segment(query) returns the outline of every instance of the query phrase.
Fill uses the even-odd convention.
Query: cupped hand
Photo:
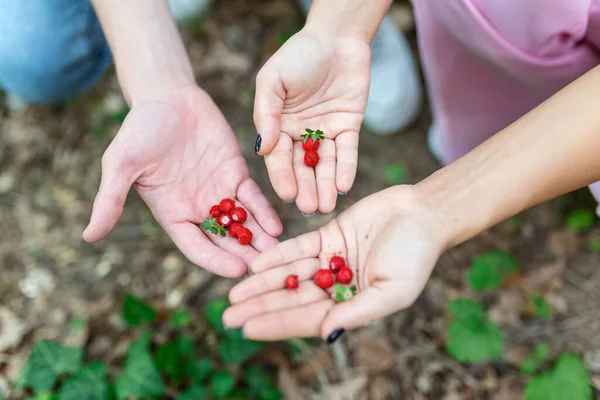
[[[284,242],[258,256],[250,267],[255,274],[235,286],[230,293],[231,307],[226,310],[222,321],[229,328],[243,327],[245,337],[258,340],[280,340],[297,337],[327,337],[338,329],[351,329],[365,325],[411,305],[422,291],[439,256],[446,246],[446,231],[443,222],[433,208],[424,201],[414,186],[397,186],[372,195],[360,201],[318,230]],[[352,285],[356,285],[359,291],[350,300],[339,303],[334,302],[331,290],[325,291],[317,287],[311,279],[317,270],[329,267],[329,260],[334,254],[343,256],[354,274]],[[296,274],[301,282],[297,290],[284,289],[285,278],[291,274]]]
[[[246,273],[247,267],[259,253],[279,243],[275,238],[282,232],[282,225],[275,211],[250,175],[234,134],[221,113],[207,94],[194,85],[176,90],[160,100],[148,101],[133,105],[119,132],[104,154],[102,161],[102,178],[100,188],[95,200],[90,222],[83,235],[86,241],[94,242],[102,239],[112,230],[120,218],[129,189],[132,184],[149,207],[158,222],[185,256],[192,262],[218,275],[229,277],[240,277]],[[223,238],[202,230],[199,226],[208,215],[210,207],[226,197],[237,198],[238,203],[250,212],[245,225],[252,230],[254,237],[250,246],[243,246],[231,237]]]
[[[359,132],[367,102],[369,85],[370,51],[369,44],[355,38],[330,36],[310,27],[306,27],[282,46],[261,69],[257,77],[254,110],[254,121],[260,137],[257,143],[258,154],[265,156],[265,161],[273,187],[279,197],[286,201],[294,200],[302,213],[311,214],[317,211],[329,214],[335,207],[338,194],[350,191],[356,176]],[[323,130],[326,138],[319,147],[320,161],[315,168],[306,166],[303,161],[304,154],[301,137],[306,128]]]

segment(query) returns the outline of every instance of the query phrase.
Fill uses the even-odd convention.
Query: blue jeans
[[[89,0],[0,0],[0,86],[8,93],[28,103],[55,103],[74,97],[97,81],[112,62],[110,51],[98,20]]]

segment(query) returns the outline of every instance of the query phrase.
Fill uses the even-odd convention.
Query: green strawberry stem
[[[221,226],[223,225],[218,224],[217,219],[211,216],[202,222],[201,227],[204,230],[209,231],[213,234],[218,235],[220,234],[222,237],[226,237],[226,232],[225,227]]]
[[[303,142],[307,142],[308,138],[312,138],[312,140],[316,142],[318,140],[324,140],[325,136],[323,131],[317,129],[316,131],[306,128],[305,130],[307,133],[301,135]]]

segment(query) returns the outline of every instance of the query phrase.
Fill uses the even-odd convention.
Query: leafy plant
[[[576,400],[591,400],[593,395],[589,380],[589,374],[582,361],[578,356],[571,354],[564,354],[559,359],[553,369],[535,377],[528,383],[525,389],[525,396],[527,400],[561,400],[565,399]]]
[[[543,295],[535,293],[528,293],[528,299],[529,303],[535,317],[542,320],[547,320],[552,318],[552,310],[550,305],[547,301]]]
[[[518,272],[519,266],[515,258],[507,251],[498,250],[485,253],[475,257],[472,262],[472,266],[468,272],[468,280],[470,284],[475,291],[480,292],[490,289],[498,289],[504,284],[509,277]]]
[[[392,186],[397,185],[402,185],[405,181],[407,170],[406,165],[402,163],[398,163],[396,164],[390,164],[386,166],[385,171],[385,175],[387,183]]]
[[[125,294],[122,306],[122,317],[124,322],[130,327],[136,327],[141,325],[146,322],[151,323],[155,321],[157,316],[156,310],[147,304],[130,294]]]
[[[531,375],[545,362],[548,357],[549,353],[549,347],[546,343],[541,343],[536,345],[535,349],[532,356],[523,361],[521,368],[521,372]]]
[[[596,237],[590,240],[590,248],[592,252],[596,253],[600,253],[600,238]]]
[[[451,316],[452,320],[448,328],[448,339],[446,347],[449,354],[458,361],[465,362],[477,363],[492,359],[497,359],[501,356],[503,348],[503,338],[499,327],[488,318],[479,304],[471,299],[460,298],[452,301],[449,305],[448,311]]]
[[[568,214],[566,222],[567,227],[573,231],[580,233],[585,232],[591,229],[594,224],[596,219],[596,215],[592,210],[585,208],[580,208],[575,210]]]
[[[276,41],[277,46],[280,47],[286,42],[293,36],[300,31],[300,27],[298,26],[293,26],[287,28],[277,36]]]
[[[192,322],[192,318],[190,313],[188,311],[181,309],[175,310],[171,318],[171,325],[174,327],[178,328],[187,327]]]
[[[94,363],[86,366],[66,381],[61,388],[58,396],[59,400],[107,400],[111,399],[110,386],[108,382],[106,368],[102,363]]]

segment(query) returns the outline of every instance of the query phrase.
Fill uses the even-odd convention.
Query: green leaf
[[[124,297],[122,308],[122,317],[127,326],[132,327],[137,327],[146,322],[151,323],[155,321],[157,317],[157,313],[155,309],[146,303],[140,300],[128,293]]]
[[[175,327],[185,327],[189,326],[192,320],[191,314],[187,311],[182,309],[181,309],[174,311],[174,312],[171,318],[171,325]]]
[[[293,26],[286,29],[276,37],[276,43],[280,48],[288,40],[293,36],[300,31],[300,27],[296,26]]]
[[[87,320],[83,317],[77,316],[72,319],[69,324],[71,330],[76,331],[81,331],[86,328],[87,322]]]
[[[217,332],[222,334],[226,332],[222,320],[222,316],[225,310],[229,305],[228,301],[224,299],[216,299],[210,301],[206,303],[204,307],[205,319]]]
[[[402,163],[397,164],[390,164],[386,166],[385,170],[385,174],[386,180],[389,185],[402,185],[405,181],[407,170],[406,165]]]
[[[590,248],[592,252],[596,253],[600,253],[600,238],[592,238],[590,242]]]
[[[60,375],[75,372],[80,368],[83,354],[82,350],[78,348],[68,347],[52,341],[42,340],[37,342],[31,355],[22,371],[18,381],[19,388],[31,387],[36,393],[47,392],[51,391]]]
[[[115,388],[118,400],[127,399],[133,397],[148,397],[159,396],[164,393],[164,385],[158,369],[154,363],[149,351],[149,345],[151,337],[147,332],[138,339],[130,344],[124,370],[116,379]]]
[[[193,342],[189,337],[181,336],[173,341],[164,344],[158,347],[155,357],[156,359],[156,363],[160,371],[175,380],[181,380],[186,376],[187,370],[187,366],[193,356]]]
[[[347,287],[341,284],[336,284],[334,288],[334,296],[336,301],[339,302],[343,302],[349,300],[353,297],[354,292],[353,294],[352,288]]]
[[[202,383],[207,379],[208,379],[214,370],[214,365],[213,361],[209,358],[202,358],[200,359],[192,360],[186,364],[187,371],[187,375],[193,378],[194,382],[198,384]]]
[[[122,124],[127,116],[129,112],[129,110],[130,109],[126,108],[116,113],[112,115],[111,114],[111,119],[115,122]]]
[[[234,337],[228,333],[228,336],[221,340],[218,345],[218,351],[222,361],[228,364],[239,364],[246,361],[258,353],[263,348],[263,343],[249,340],[239,337]]]
[[[39,393],[34,396],[26,398],[28,399],[26,400],[57,400],[58,398],[56,395],[50,392],[46,392],[42,393]]]
[[[571,212],[567,217],[566,223],[568,228],[575,232],[581,233],[589,230],[594,224],[596,219],[596,215],[592,210],[588,209],[580,208],[582,209],[577,209]]]
[[[539,294],[534,293],[530,293],[528,297],[533,310],[535,317],[542,320],[547,320],[552,318],[552,310],[550,304],[546,300],[544,296]]]
[[[501,287],[511,275],[515,274],[519,269],[518,263],[512,255],[505,251],[492,251],[480,255],[474,258],[472,266],[468,272],[468,279],[470,284],[475,291],[481,292],[487,289],[497,289]]]
[[[213,397],[220,398],[226,397],[232,392],[235,387],[236,383],[235,377],[229,372],[219,372],[214,375],[210,382],[211,392]]]
[[[206,388],[198,386],[192,386],[182,393],[181,394],[177,399],[178,400],[199,400],[208,399],[208,392]]]
[[[253,393],[262,400],[279,400],[283,398],[282,394],[275,385],[271,376],[265,369],[253,366],[245,368],[242,374],[242,377],[249,387],[251,393]]]
[[[593,397],[592,389],[589,382],[589,374],[582,361],[578,356],[571,354],[564,354],[560,358],[553,369],[534,378],[528,383],[525,389],[525,396],[527,400],[591,400]]]
[[[549,353],[549,347],[546,343],[541,343],[536,345],[533,355],[527,359],[523,361],[520,369],[522,373],[528,374],[532,374],[545,362],[548,357]]]
[[[67,380],[62,386],[58,396],[58,400],[110,400],[110,390],[105,365],[101,363],[93,363],[83,368],[76,374]]]
[[[466,362],[477,363],[492,359],[497,359],[501,356],[503,348],[503,340],[501,332],[498,326],[488,319],[481,308],[475,301],[467,299],[457,299],[449,304],[449,311],[453,318],[451,323],[448,328],[448,341],[446,346],[448,353],[457,360],[461,362]]]

